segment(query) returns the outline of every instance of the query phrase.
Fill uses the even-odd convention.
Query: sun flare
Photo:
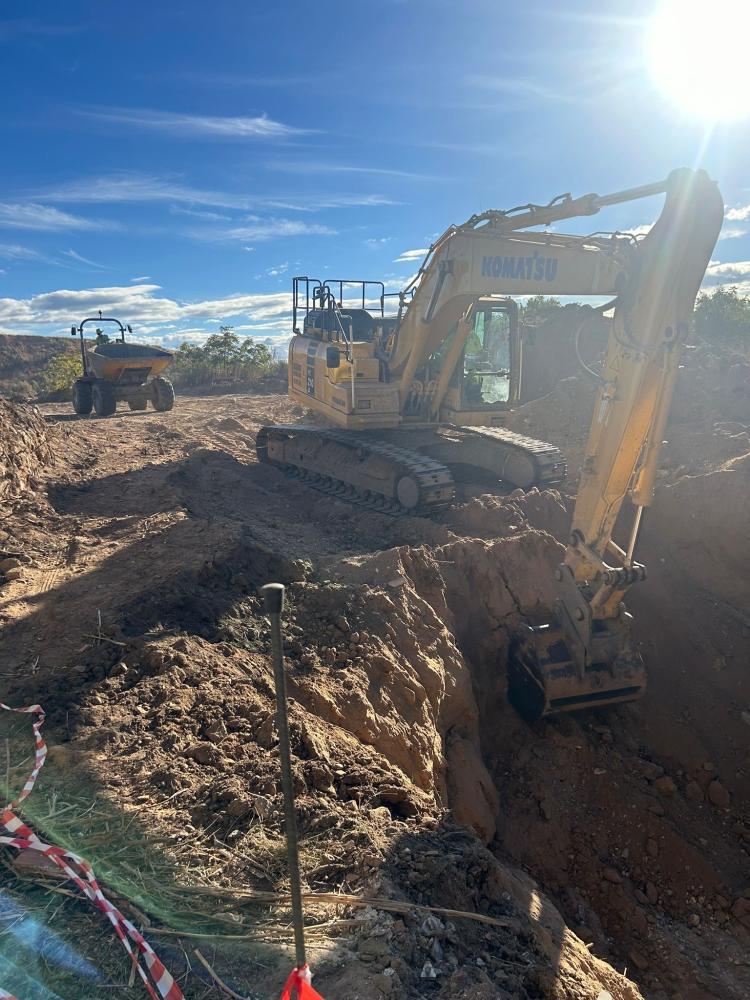
[[[651,75],[658,89],[682,110],[694,117],[717,121],[735,120],[750,116],[750,57],[748,53],[748,38],[750,34],[750,0],[711,0],[710,4],[701,0],[662,0],[648,26],[648,54]]]

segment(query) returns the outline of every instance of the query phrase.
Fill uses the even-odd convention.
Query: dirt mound
[[[559,381],[577,374],[580,370],[576,352],[576,340],[578,352],[587,365],[596,365],[600,362],[606,348],[611,322],[586,306],[569,304],[559,309],[555,309],[547,319],[538,325],[524,328],[523,344],[522,403],[547,395],[554,390]]]
[[[351,892],[377,901],[366,907],[309,905],[311,952],[318,989],[330,1000],[437,997],[464,1000],[595,1000],[604,990],[617,1000],[750,996],[745,954],[750,930],[748,774],[747,591],[739,575],[747,558],[743,521],[747,479],[742,364],[696,354],[667,437],[691,456],[674,453],[659,479],[656,502],[646,517],[639,552],[650,575],[630,603],[650,678],[647,699],[637,705],[527,726],[509,708],[505,694],[506,651],[521,618],[548,611],[573,489],[473,498],[438,521],[388,519],[291,484],[277,471],[254,462],[253,437],[261,423],[297,418],[283,396],[182,399],[168,415],[120,414],[106,421],[62,420],[44,431],[53,454],[24,479],[27,501],[9,522],[35,559],[2,593],[7,700],[41,700],[50,711],[52,803],[62,774],[84,774],[128,832],[146,815],[150,860],[168,858],[190,898],[174,913],[139,891],[119,858],[126,845],[107,833],[92,845],[69,838],[85,854],[105,844],[105,876],[160,930],[159,923],[178,929],[198,890],[228,893],[210,925],[217,969],[243,994],[273,995],[289,968],[289,954],[280,946],[259,958],[248,941],[275,912],[274,941],[288,941],[288,911],[267,901],[286,889],[268,625],[255,588],[273,575],[289,585],[285,630],[295,782],[299,806],[303,873],[312,892]],[[572,423],[537,402],[520,409],[540,424],[518,429],[557,440],[582,441],[590,418],[577,377],[553,392]],[[168,955],[172,971],[187,975],[188,995],[213,996],[175,949]],[[266,893],[262,907],[237,893]],[[240,936],[240,957],[222,942]],[[376,899],[404,905],[395,913]]]
[[[470,998],[595,997],[605,988],[617,1000],[638,1000],[638,990],[590,952],[567,928],[557,909],[527,875],[505,864],[470,833],[444,816],[449,806],[457,823],[475,827],[485,842],[492,840],[500,807],[492,778],[481,760],[478,708],[462,644],[497,658],[499,684],[506,640],[520,614],[538,609],[557,551],[546,535],[531,531],[495,542],[457,542],[436,548],[403,548],[344,561],[337,581],[293,584],[286,623],[294,767],[305,876],[311,889],[345,888],[366,895],[485,915],[486,923],[435,915],[393,916],[376,909],[358,913],[345,967],[318,962],[316,984],[329,997],[369,996]],[[199,844],[208,833],[233,849],[223,874],[231,882],[247,881],[247,858],[264,868],[264,853],[279,850],[278,831],[283,813],[275,753],[272,676],[267,656],[268,631],[257,597],[248,594],[207,640],[188,635],[172,641],[132,640],[128,648],[78,674],[79,692],[52,682],[42,696],[75,731],[75,749],[112,795],[131,795],[138,786],[156,790],[164,802],[153,819],[166,829],[190,829]],[[517,592],[508,586],[504,574],[517,575],[521,567],[532,570]],[[114,776],[108,763],[115,752],[120,763]],[[473,608],[469,595],[482,594]]]
[[[53,459],[53,448],[48,429],[42,416],[36,408],[12,403],[0,398],[0,583],[6,584],[13,580],[22,579],[29,564],[35,541],[46,536],[48,526],[43,524],[45,513],[49,513],[49,507],[41,487],[41,482]]]
[[[727,460],[750,452],[750,363],[737,355],[700,345],[688,347],[684,353],[660,459],[660,480],[670,482],[682,476],[708,471]],[[587,374],[579,373],[557,383],[551,392],[520,407],[508,416],[509,429],[557,444],[568,461],[567,487],[574,492],[584,458],[596,392],[595,383]]]
[[[36,408],[13,404],[0,398],[0,503],[7,504],[26,498],[38,483],[42,465],[50,460],[51,452],[47,429],[44,419]]]

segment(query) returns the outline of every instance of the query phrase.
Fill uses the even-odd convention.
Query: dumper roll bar
[[[101,309],[97,317],[89,317],[83,320],[78,327],[72,324],[71,331],[71,336],[75,336],[80,335],[80,341],[82,362],[84,375],[88,375],[88,368],[86,360],[84,341],[84,326],[89,323],[104,323],[108,322],[115,323],[119,329],[120,333],[119,341],[125,343],[125,332],[133,333],[130,324],[124,326],[118,319],[111,317],[103,317]]]

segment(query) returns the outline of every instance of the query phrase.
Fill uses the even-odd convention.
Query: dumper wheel
[[[175,401],[175,394],[173,386],[171,382],[165,378],[158,377],[153,379],[151,384],[153,388],[152,402],[155,410],[159,412],[167,411],[172,409]]]
[[[93,408],[98,417],[104,417],[114,414],[116,410],[116,398],[114,388],[110,383],[102,381],[94,384],[93,391]]]
[[[73,407],[75,412],[80,415],[89,415],[93,407],[92,386],[90,382],[81,380],[77,380],[73,386]]]

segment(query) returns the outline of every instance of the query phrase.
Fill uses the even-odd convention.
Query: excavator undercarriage
[[[260,460],[280,467],[286,474],[315,489],[386,514],[409,514],[430,515],[449,507],[456,498],[456,481],[482,481],[487,489],[501,489],[500,483],[527,489],[534,485],[545,487],[559,485],[565,477],[565,464],[558,449],[548,443],[492,428],[449,428],[434,431],[412,432],[405,431],[373,433],[345,431],[301,425],[275,425],[261,428],[255,447]]]

